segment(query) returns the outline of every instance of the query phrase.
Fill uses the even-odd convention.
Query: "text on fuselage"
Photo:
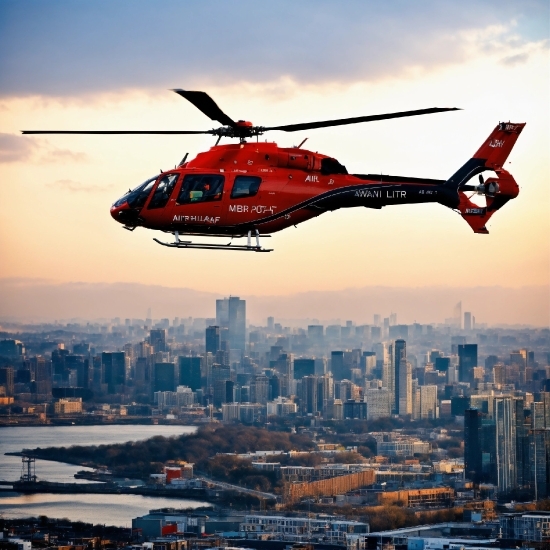
[[[229,205],[229,212],[244,213],[254,213],[261,214],[268,213],[273,214],[277,207],[275,206],[253,205],[252,206],[246,205],[239,204],[235,205]]]
[[[386,190],[385,197],[380,189],[376,190],[360,189],[355,192],[355,197],[370,198],[406,198],[406,191],[396,190]]]

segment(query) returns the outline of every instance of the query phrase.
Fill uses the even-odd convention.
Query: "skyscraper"
[[[306,376],[315,375],[315,358],[299,358],[294,360],[294,379],[298,380]]]
[[[107,384],[107,390],[109,394],[117,393],[117,386],[125,385],[126,379],[126,361],[124,352],[115,352],[111,353],[103,352],[101,358],[103,373],[103,383]]]
[[[211,352],[214,356],[220,349],[221,343],[220,328],[219,326],[210,326],[206,328],[205,337],[205,348],[206,353]]]
[[[246,301],[242,300],[238,297],[230,297],[220,300],[216,300],[216,322],[220,329],[224,328],[228,329],[227,337],[229,341],[231,349],[237,349],[244,353],[246,346]]]
[[[163,352],[167,351],[166,346],[166,329],[154,329],[150,331],[150,335],[149,342],[152,347],[153,345],[154,352]]]
[[[478,484],[482,479],[482,453],[481,412],[474,408],[465,410],[464,417],[464,457],[465,477]]]
[[[392,375],[388,383],[394,385],[387,388],[393,391],[394,396],[393,401],[393,409],[395,413],[404,416],[412,414],[412,369],[410,364],[406,358],[406,342],[400,339],[393,342],[390,346],[390,362]]]
[[[154,377],[153,390],[154,392],[175,391],[176,387],[175,378],[175,365],[172,363],[156,363],[154,367]]]
[[[472,316],[471,312],[464,312],[464,330],[467,331],[471,331],[473,327],[472,326]]]
[[[458,344],[459,370],[459,382],[473,382],[473,368],[477,366],[478,361],[477,344]]]
[[[510,396],[499,396],[494,398],[493,413],[495,425],[496,437],[496,455],[497,483],[499,492],[506,493],[517,487],[516,436],[516,408],[515,399]]]
[[[201,357],[187,357],[181,356],[178,358],[179,376],[179,385],[188,386],[193,391],[201,390]]]

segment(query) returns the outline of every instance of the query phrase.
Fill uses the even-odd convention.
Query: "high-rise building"
[[[482,447],[481,412],[477,409],[473,408],[465,409],[464,416],[464,456],[465,474],[466,478],[476,483],[482,482]]]
[[[202,357],[190,357],[180,356],[178,358],[179,380],[179,385],[188,386],[193,391],[201,390],[201,367]]]
[[[419,419],[434,419],[439,417],[438,410],[437,389],[437,385],[425,385],[423,386],[419,386],[418,390],[419,398]]]
[[[494,396],[493,415],[495,425],[496,465],[497,483],[499,492],[506,493],[517,488],[516,435],[516,408],[515,399],[510,396]]]
[[[477,366],[478,360],[478,353],[477,344],[458,344],[458,355],[459,361],[458,370],[459,382],[464,382],[473,383],[473,368]]]
[[[308,325],[307,331],[308,337],[308,341],[309,339],[311,345],[320,345],[323,343],[324,335],[324,327],[321,325]]]
[[[406,357],[406,342],[400,339],[392,343],[389,348],[391,371],[392,375],[389,381],[388,389],[393,390],[394,395],[393,402],[393,409],[396,415],[404,416],[412,414],[412,368]]]
[[[103,352],[101,356],[101,360],[103,372],[103,383],[107,385],[107,390],[109,394],[117,393],[120,386],[124,386],[126,382],[126,360],[124,352],[115,352],[111,353]]]
[[[319,385],[319,377],[312,375],[303,377],[301,381],[301,393],[300,398],[302,414],[306,415],[318,412],[319,399],[318,395]]]
[[[391,406],[390,391],[386,388],[381,388],[377,389],[365,389],[365,399],[367,406],[367,420],[374,420],[379,418],[388,417],[391,415]]]
[[[0,386],[3,386],[4,388],[5,395],[10,396],[14,395],[14,367],[2,367],[0,370]]]
[[[458,327],[457,328],[461,329],[462,315],[462,302],[460,301],[454,306],[453,311],[453,324]]]
[[[153,391],[156,392],[163,392],[167,391],[174,392],[176,387],[175,365],[172,363],[155,363],[154,368]]]
[[[315,358],[299,358],[294,360],[294,379],[298,380],[306,376],[315,375]]]
[[[219,327],[228,329],[227,337],[229,341],[231,349],[237,349],[244,353],[246,346],[246,301],[242,300],[238,297],[231,297],[220,300],[216,300],[216,322]]]
[[[221,341],[220,326],[210,326],[206,328],[205,339],[205,349],[206,353],[211,352],[214,356],[221,348]]]
[[[229,322],[229,302],[227,298],[223,298],[225,299],[220,299],[216,300],[216,326],[228,328]]]
[[[466,331],[470,331],[473,329],[472,322],[472,316],[471,312],[464,312],[464,330]]]
[[[153,347],[154,353],[162,352],[167,352],[166,341],[166,329],[154,329],[150,331],[149,343]]]

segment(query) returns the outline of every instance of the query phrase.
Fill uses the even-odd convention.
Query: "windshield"
[[[115,207],[120,206],[128,201],[128,205],[133,208],[141,208],[145,203],[153,186],[159,176],[156,175],[138,186],[133,190],[128,191],[124,196],[117,200],[114,204]]]

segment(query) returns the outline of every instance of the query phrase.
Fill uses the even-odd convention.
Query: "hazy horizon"
[[[461,300],[463,311],[469,311],[475,316],[477,324],[548,326],[548,289],[543,285],[512,288],[495,286],[459,287],[442,286],[408,287],[390,287],[378,285],[334,290],[265,295],[234,293],[247,301],[247,319],[252,324],[265,324],[267,316],[274,316],[277,322],[284,320],[351,320],[358,324],[372,324],[374,313],[387,317],[393,312],[397,314],[398,323],[442,323],[452,316],[454,306]],[[150,307],[153,319],[181,317],[215,318],[215,300],[230,295],[217,292],[205,292],[189,288],[133,283],[67,283],[25,278],[0,279],[0,319],[49,320],[135,318],[144,320]]]

